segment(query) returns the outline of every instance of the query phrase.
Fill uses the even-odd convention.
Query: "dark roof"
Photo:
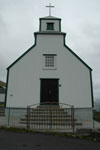
[[[25,55],[31,50],[32,50],[32,47],[33,49],[36,45],[36,40],[34,45],[33,45],[26,51],[18,58],[10,65],[8,66],[7,70],[10,68],[16,63]]]
[[[4,88],[0,86],[0,94],[5,94],[5,89]]]
[[[46,19],[55,20],[61,20],[61,18],[59,18],[52,16],[48,16],[40,18],[40,19],[46,20],[44,19],[48,20]]]
[[[55,34],[60,35],[66,35],[66,33],[65,32],[53,31],[41,31],[37,32],[34,32],[35,36],[37,34],[52,34],[57,35]]]

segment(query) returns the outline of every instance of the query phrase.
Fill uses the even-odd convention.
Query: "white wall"
[[[65,47],[64,46],[63,35],[39,35],[41,34],[37,35],[37,45],[29,52],[17,62],[14,66],[10,68],[9,75],[8,89],[7,100],[7,107],[27,107],[27,105],[35,104],[36,103],[40,103],[40,79],[43,78],[59,78],[60,80],[59,84],[61,84],[61,87],[59,87],[59,102],[66,103],[72,105],[76,107],[91,107],[91,97],[90,82],[90,78],[89,69],[78,59]],[[43,70],[43,54],[57,54],[57,69],[55,70]]]

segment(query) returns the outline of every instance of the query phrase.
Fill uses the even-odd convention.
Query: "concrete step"
[[[46,126],[44,127],[49,126],[55,126],[55,129],[57,126],[57,128],[61,126],[63,127],[63,126],[67,128],[67,125],[69,128],[69,125],[72,129],[73,123],[74,120],[74,126],[80,126],[83,124],[79,122],[78,123],[76,119],[72,120],[71,111],[71,109],[67,109],[58,107],[46,107],[42,106],[42,107],[35,108],[33,109],[29,109],[28,113],[30,114],[27,115],[25,115],[25,117],[20,119],[20,123],[22,124],[26,124],[27,126],[27,122],[28,116],[29,115],[29,121],[30,125],[37,126]]]
[[[39,114],[43,113],[41,114],[51,113],[53,114],[54,113],[58,114],[56,113],[61,114],[67,114],[72,112],[59,111],[47,110],[40,110],[42,111],[38,110],[33,110],[35,111],[30,111],[31,114],[37,114],[35,113]]]
[[[38,110],[49,110],[47,109],[54,110],[62,110],[67,109],[69,108],[65,108],[53,107],[41,107],[37,108],[31,108],[29,109]]]
[[[36,107],[38,108],[61,108],[61,106],[57,105],[48,105],[44,104],[46,105],[40,105]]]
[[[46,125],[44,126],[49,125],[62,126],[62,125],[67,126],[72,126],[74,124],[71,122],[39,122],[35,121],[33,122],[34,121],[30,122],[30,125],[38,125],[36,126],[42,125]],[[76,122],[75,121],[74,126],[82,126],[82,123],[80,122]],[[27,126],[27,122],[25,121],[20,121],[21,124],[26,124]]]
[[[30,113],[29,118],[50,118],[48,117],[57,118],[72,118],[71,115],[61,114],[31,114]],[[25,115],[26,119],[28,116],[29,115]]]
[[[38,122],[42,121],[42,122],[46,121],[49,122],[47,121],[58,122],[72,122],[72,119],[70,118],[49,118],[51,119],[47,118],[29,118],[29,121],[34,121],[32,122],[37,121]],[[22,118],[19,120],[23,121],[27,121],[27,118]],[[74,123],[76,121],[74,118]]]
[[[0,108],[0,117],[4,117],[5,115],[5,108]]]

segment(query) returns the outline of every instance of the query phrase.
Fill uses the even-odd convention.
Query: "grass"
[[[0,130],[3,130],[12,132],[23,133],[28,132],[28,130],[24,128],[20,128],[8,127],[9,128],[5,127],[0,127]]]
[[[4,107],[4,103],[0,103],[0,107]]]

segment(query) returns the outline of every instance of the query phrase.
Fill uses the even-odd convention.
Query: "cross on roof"
[[[49,6],[45,6],[49,8],[49,16],[51,16],[51,8],[55,7],[50,5],[52,4],[50,3],[49,2]]]

